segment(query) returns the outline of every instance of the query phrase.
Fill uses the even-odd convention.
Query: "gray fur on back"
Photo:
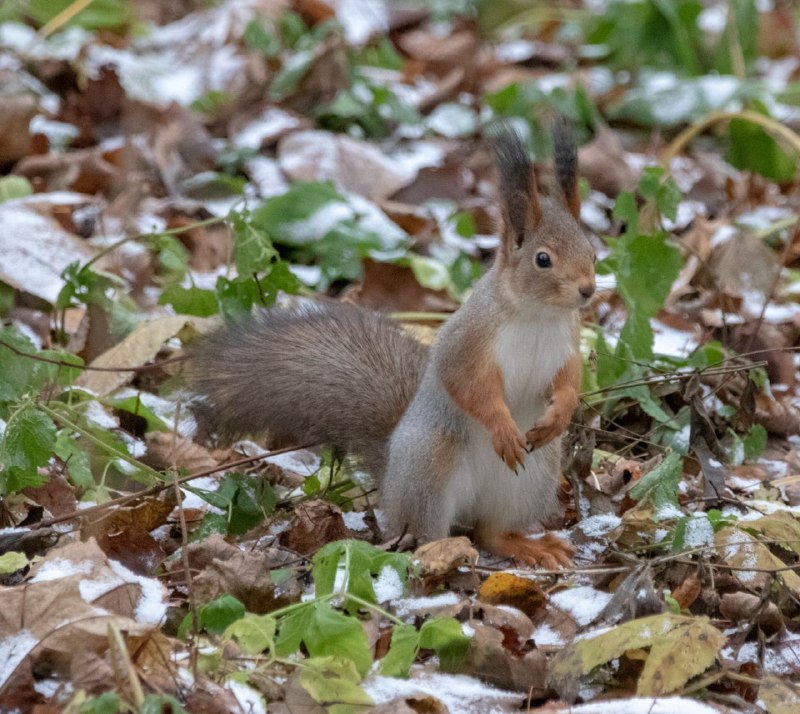
[[[428,349],[406,334],[392,320],[372,311],[342,302],[317,306],[266,310],[222,328],[202,340],[189,353],[191,386],[204,398],[195,410],[203,425],[227,437],[267,434],[278,445],[325,443],[360,457],[365,467],[380,479],[385,467],[388,440],[418,388],[427,358]]]

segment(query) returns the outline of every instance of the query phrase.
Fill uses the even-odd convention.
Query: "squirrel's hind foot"
[[[520,563],[532,566],[538,566],[551,570],[555,570],[571,566],[575,548],[570,544],[551,533],[547,533],[536,539],[530,539],[519,533],[504,533],[478,528],[475,536],[478,544],[493,553],[505,557],[510,557]]]

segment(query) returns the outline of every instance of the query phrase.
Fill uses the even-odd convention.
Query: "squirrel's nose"
[[[593,295],[595,291],[595,286],[592,282],[591,284],[587,284],[579,287],[579,292],[581,296],[585,299],[589,299]]]

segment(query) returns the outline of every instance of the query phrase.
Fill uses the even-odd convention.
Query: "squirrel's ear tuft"
[[[505,248],[518,248],[522,243],[526,234],[534,228],[541,218],[541,211],[535,177],[532,164],[517,132],[506,123],[502,123],[491,135],[490,142],[500,175],[500,195],[504,224],[502,229]]]
[[[557,180],[562,192],[567,208],[576,220],[580,221],[580,197],[578,188],[577,163],[577,150],[570,124],[562,115],[556,119],[553,130],[555,171]]]

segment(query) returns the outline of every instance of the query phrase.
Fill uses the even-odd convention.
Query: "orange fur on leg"
[[[518,533],[502,533],[480,525],[475,530],[475,538],[480,546],[497,555],[514,558],[518,562],[528,565],[538,565],[544,568],[553,570],[571,566],[575,550],[572,545],[548,532],[540,538],[530,539]]]

